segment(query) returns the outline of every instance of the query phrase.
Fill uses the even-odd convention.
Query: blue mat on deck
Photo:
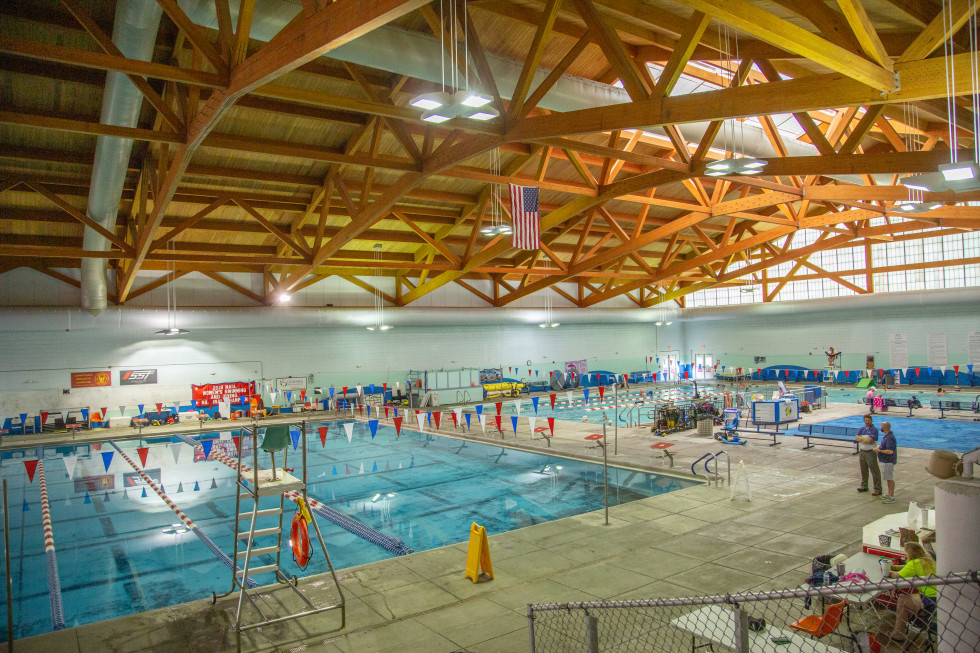
[[[911,448],[931,450],[942,449],[963,453],[980,446],[980,422],[957,421],[949,418],[944,420],[895,417],[886,413],[885,415],[877,414],[873,416],[873,424],[878,428],[884,420],[889,422],[897,440],[899,448]],[[863,416],[857,415],[823,422],[818,424],[859,428],[863,426]],[[786,434],[796,434],[796,429],[791,429]]]

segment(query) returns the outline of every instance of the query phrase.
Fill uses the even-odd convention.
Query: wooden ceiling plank
[[[899,57],[896,62],[906,62],[923,59],[927,57],[961,28],[968,20],[977,7],[971,0],[950,0],[950,10],[948,16],[942,11],[935,17]],[[951,25],[951,29],[946,28]]]
[[[890,71],[816,35],[743,0],[677,0],[682,4],[704,13],[788,51],[796,53],[829,69],[840,73],[880,91],[892,91],[895,87],[895,79]]]
[[[149,251],[155,250],[172,240],[178,235],[184,231],[192,227],[215,210],[226,204],[230,199],[229,195],[223,195],[194,215],[188,218],[162,236],[151,243]]]
[[[523,117],[538,105],[542,99],[569,67],[592,41],[592,35],[586,31],[576,42],[527,99],[523,104],[519,117]]]
[[[128,299],[132,299],[152,291],[187,275],[189,272],[185,270],[178,270],[176,271],[171,271],[158,278],[139,287],[130,292]]]
[[[191,43],[211,64],[219,73],[227,73],[229,68],[228,63],[212,45],[208,39],[204,29],[193,23],[180,7],[175,0],[157,0],[158,3]]]
[[[839,154],[853,154],[870,131],[882,114],[885,109],[885,105],[879,105],[867,108],[865,113],[840,147],[838,151]]]
[[[50,201],[63,211],[81,223],[97,232],[118,248],[124,252],[132,252],[132,248],[121,239],[114,233],[108,230],[91,218],[84,212],[76,208],[57,195],[49,191],[44,185],[28,182],[23,184]]]
[[[670,95],[675,85],[680,78],[691,56],[702,37],[711,20],[709,16],[696,10],[692,14],[672,53],[663,70],[655,88],[652,93],[653,97],[666,96]]]
[[[480,39],[477,29],[470,16],[468,3],[464,3],[464,17],[466,21],[467,36],[466,46],[484,90],[490,93],[497,109],[503,115],[505,107],[491,69],[485,55],[485,50]]]
[[[399,303],[395,298],[381,291],[377,288],[365,282],[358,278],[351,275],[337,275],[354,285],[365,290],[373,295],[379,295],[386,301],[394,305],[398,305]]]
[[[208,270],[201,270],[200,273],[226,287],[260,304],[264,304],[264,298],[261,296],[236,283],[216,272]]]
[[[291,249],[305,259],[309,259],[312,255],[311,251],[306,247],[304,243],[295,240],[283,232],[275,225],[267,219],[247,201],[237,197],[233,197],[232,201],[248,213],[260,223],[266,230]]]
[[[548,43],[558,11],[562,4],[562,0],[546,0],[542,22],[538,23],[533,39],[525,59],[514,90],[512,94],[507,116],[512,119],[523,115],[524,102],[539,66],[545,47]]]
[[[437,250],[451,262],[457,265],[461,263],[460,259],[447,247],[441,242],[435,239],[431,236],[414,221],[398,210],[393,209],[391,213],[409,227],[417,234],[431,247]]]
[[[887,70],[893,70],[892,62],[877,32],[860,0],[836,0],[839,6],[865,54],[871,59]]]
[[[589,28],[593,38],[600,48],[615,71],[630,97],[635,100],[649,98],[652,90],[645,85],[618,35],[598,12],[592,0],[573,0],[578,12]]]

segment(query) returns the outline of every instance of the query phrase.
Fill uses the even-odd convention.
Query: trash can
[[[711,418],[700,418],[697,423],[697,435],[700,437],[712,437],[713,435],[714,420]]]

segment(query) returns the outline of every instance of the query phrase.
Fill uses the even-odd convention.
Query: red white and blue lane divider
[[[307,505],[313,512],[353,534],[366,540],[395,555],[405,555],[415,551],[402,540],[382,533],[351,516],[327,506],[308,495],[306,499]],[[234,470],[246,475],[254,470],[243,463],[240,468],[236,461],[220,450],[212,448],[210,458],[219,461]],[[174,436],[197,448],[202,446],[199,442],[188,436],[182,434]],[[295,502],[302,496],[298,491],[286,491],[283,496]]]
[[[47,575],[52,626],[54,630],[60,630],[66,628],[62,598],[60,580],[55,551],[53,533],[43,460],[39,460],[37,468],[39,476],[44,544],[47,567]]]
[[[114,441],[109,440],[109,444],[120,454],[139,475],[144,482],[157,494],[180,519],[212,552],[224,565],[234,572],[241,571],[226,553],[221,550],[209,537],[200,530],[190,518],[180,510],[149,476],[144,473],[122,450]],[[255,588],[259,585],[249,576],[245,581],[246,587]]]

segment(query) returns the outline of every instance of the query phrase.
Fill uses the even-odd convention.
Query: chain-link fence
[[[738,653],[873,653],[900,652],[975,653],[980,650],[980,580],[977,571],[876,582],[844,582],[817,588],[803,584],[799,589],[690,598],[528,605],[531,652],[536,653],[663,652],[734,651]]]

